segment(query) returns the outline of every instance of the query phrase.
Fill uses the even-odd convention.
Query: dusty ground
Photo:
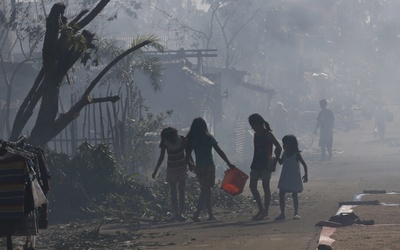
[[[390,107],[395,114],[395,121],[387,126],[387,140],[383,143],[378,143],[373,137],[372,131],[373,125],[372,121],[359,120],[360,128],[349,132],[336,132],[334,136],[334,155],[332,160],[328,162],[309,162],[309,183],[305,184],[305,190],[300,196],[300,210],[301,220],[295,220],[291,219],[292,210],[291,203],[288,204],[286,221],[274,222],[273,218],[278,215],[279,211],[276,201],[270,210],[270,219],[262,221],[255,222],[250,219],[255,210],[255,204],[250,204],[241,208],[233,207],[229,210],[216,211],[217,221],[171,223],[155,225],[142,225],[139,231],[137,226],[124,221],[117,227],[104,223],[97,234],[95,229],[101,224],[98,220],[85,225],[79,223],[64,225],[53,225],[48,230],[42,231],[38,238],[38,249],[190,249],[316,249],[321,229],[314,226],[318,221],[326,220],[337,212],[339,201],[352,201],[354,195],[361,193],[365,190],[373,190],[400,191],[400,183],[398,179],[400,175],[400,116],[397,107]],[[93,242],[94,237],[99,239],[99,244],[90,248],[78,244],[73,248],[63,248],[54,244],[60,236],[68,237],[71,232],[79,232],[80,240]],[[336,244],[335,249],[365,249],[355,243],[362,235],[362,231],[353,228],[349,228],[353,236],[346,233],[340,237],[352,237],[350,241],[353,245],[340,245]],[[271,185],[272,191],[277,191],[277,184],[279,172],[272,177]],[[309,151],[304,151],[303,155],[318,153],[317,142],[314,142],[314,147]],[[394,225],[390,234],[398,235],[399,227]],[[394,196],[385,202],[393,202]],[[244,194],[248,194],[250,190],[246,189]],[[362,230],[371,230],[363,226]],[[376,232],[383,234],[382,229]],[[370,244],[377,241],[371,240]]]

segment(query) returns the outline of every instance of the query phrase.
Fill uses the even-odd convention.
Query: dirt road
[[[316,249],[317,243],[321,229],[314,226],[318,221],[326,220],[338,210],[338,201],[351,201],[354,195],[366,190],[376,189],[391,191],[400,191],[400,184],[399,180],[400,172],[400,141],[399,120],[388,124],[387,131],[387,137],[384,143],[380,143],[374,138],[372,133],[373,123],[367,120],[359,120],[359,129],[348,132],[335,132],[334,153],[333,159],[328,162],[309,162],[309,183],[305,184],[305,190],[300,196],[300,210],[301,220],[294,220],[289,216],[284,222],[274,222],[273,218],[279,214],[278,206],[272,206],[270,213],[270,219],[256,222],[250,220],[251,216],[255,210],[255,205],[239,211],[234,208],[230,211],[221,211],[217,214],[219,221],[194,223],[195,222],[175,223],[142,229],[141,244],[134,244],[140,249],[272,249]],[[272,177],[271,185],[272,191],[277,191],[278,173]],[[290,215],[293,211],[289,202],[286,215]],[[318,148],[314,146],[314,153],[318,152]]]

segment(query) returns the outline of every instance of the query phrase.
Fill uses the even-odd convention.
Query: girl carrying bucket
[[[198,222],[200,213],[205,205],[208,211],[208,220],[217,220],[212,211],[211,197],[212,195],[212,188],[215,182],[215,166],[213,158],[212,149],[214,149],[227,164],[229,168],[234,169],[235,167],[228,159],[225,154],[219,146],[216,140],[208,131],[207,125],[204,119],[200,117],[194,119],[187,135],[186,158],[190,163],[192,150],[194,151],[196,160],[195,172],[197,176],[200,186],[200,193],[196,210],[192,219],[193,221]]]

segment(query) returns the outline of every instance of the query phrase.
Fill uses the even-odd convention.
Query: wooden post
[[[118,112],[117,112],[115,103],[112,103],[113,112],[114,122],[115,134],[114,138],[115,152],[121,154],[120,141],[119,125],[118,118]]]
[[[74,154],[76,148],[77,130],[77,122],[75,118],[70,124],[71,142],[71,154]],[[75,102],[76,98],[77,97],[72,94],[71,95],[71,107]]]
[[[62,138],[62,133],[59,134],[59,139],[60,149],[62,153],[64,151],[63,146],[62,140],[63,136]]]
[[[69,154],[69,144],[68,129],[66,128],[64,129],[65,137],[65,141],[66,153]],[[64,143],[62,140],[61,143]]]
[[[85,137],[85,133],[86,129],[85,131],[86,125],[87,110],[87,106],[85,106],[84,117],[83,123],[82,134],[82,138],[84,141]]]
[[[111,114],[110,109],[108,103],[106,105],[107,109],[108,123],[109,130],[111,133],[111,138],[113,145],[115,153],[116,155],[117,153],[118,147],[117,147],[115,138],[114,131],[112,124]]]
[[[91,140],[91,130],[90,132],[91,126],[91,118],[90,105],[88,105],[88,110],[87,108],[88,112],[87,120],[88,124],[88,138],[87,138],[89,143],[91,144],[92,143]]]
[[[126,102],[128,102],[127,109],[127,114],[129,118],[132,118],[131,114],[131,110],[132,96],[131,92],[132,86],[130,83],[129,85],[127,85],[126,89],[126,93],[128,101]]]
[[[126,134],[127,136],[126,129],[126,123],[127,113],[126,113],[128,108],[126,107],[129,105],[128,102],[128,97],[126,97],[125,100],[125,107],[122,108],[122,113],[121,118],[122,120],[119,127],[120,128],[119,133],[120,131],[120,139],[121,153],[124,157],[126,154]],[[121,102],[122,104],[122,101]]]
[[[96,117],[96,113],[95,108],[96,110],[96,105],[93,105],[92,103],[93,108],[92,106],[93,112],[92,111],[93,115],[93,123],[94,139],[94,144],[98,144],[97,129]]]
[[[99,103],[100,123],[101,139],[101,143],[106,143],[104,130],[103,115],[102,109],[102,105],[103,104]],[[100,96],[101,98],[101,95]]]

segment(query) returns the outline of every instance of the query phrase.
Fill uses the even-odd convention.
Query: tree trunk
[[[61,25],[67,25],[66,27],[70,28],[73,36],[81,29],[92,21],[108,3],[110,0],[101,0],[95,8],[88,14],[84,17],[88,11],[84,10],[69,24],[64,16],[65,5],[60,3],[53,5],[46,23],[46,32],[43,47],[43,67],[39,73],[31,90],[26,97],[19,110],[13,126],[12,134],[10,140],[16,140],[21,133],[28,120],[32,115],[34,108],[41,98],[41,103],[36,122],[27,141],[29,143],[34,145],[43,146],[63,130],[78,116],[83,107],[92,103],[103,102],[115,102],[119,100],[119,96],[115,96],[93,99],[90,97],[90,93],[100,80],[116,63],[129,54],[151,43],[152,42],[147,40],[129,49],[117,57],[101,71],[88,87],[85,91],[80,100],[74,105],[65,114],[61,114],[57,119],[58,110],[60,85],[68,71],[79,59],[86,51],[73,44],[74,38],[70,38],[71,34],[67,34],[64,30],[60,33]],[[86,48],[91,48],[93,36],[90,32],[83,30],[79,39],[84,38],[86,43]]]

